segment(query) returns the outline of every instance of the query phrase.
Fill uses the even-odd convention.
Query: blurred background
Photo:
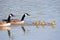
[[[0,0],[0,20],[5,19],[7,18],[10,13],[12,13],[17,16],[13,18],[15,19],[19,19],[20,20],[23,14],[26,13],[30,14],[30,16],[25,17],[25,20],[24,18],[25,23],[29,23],[34,22],[37,20],[44,20],[46,22],[51,22],[51,20],[54,20],[55,22],[54,28],[53,30],[51,26],[47,26],[45,25],[43,29],[41,25],[37,26],[40,28],[36,28],[36,26],[32,26],[28,25],[24,26],[26,30],[30,30],[28,32],[24,33],[22,30],[20,25],[16,25],[13,27],[12,25],[11,32],[13,40],[60,40],[60,0]],[[9,40],[8,33],[7,35],[7,30],[0,30],[0,40]]]

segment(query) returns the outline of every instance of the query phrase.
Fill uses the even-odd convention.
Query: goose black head
[[[12,17],[14,16],[11,12],[11,14],[8,15]]]
[[[23,14],[26,16],[31,16],[27,13]]]
[[[12,16],[13,17],[15,15],[11,14],[13,13],[9,14],[7,21],[7,23],[9,23]]]
[[[23,21],[25,17],[26,16],[31,16],[27,13],[26,13],[22,16],[21,21]]]

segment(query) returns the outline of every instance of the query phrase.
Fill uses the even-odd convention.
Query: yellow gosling
[[[37,29],[38,27],[38,26],[40,23],[39,19],[38,21],[37,19],[36,21],[31,23],[30,25],[31,25],[35,26],[35,24]]]
[[[52,20],[51,24],[54,25],[55,24],[55,20]]]
[[[35,23],[37,29],[38,27],[38,26],[40,23],[39,19],[38,21],[37,19]]]
[[[41,20],[41,25],[45,25],[45,21],[43,20]]]
[[[42,28],[44,28],[45,22],[46,21],[42,20],[41,21]]]
[[[54,25],[55,24],[55,20],[50,21],[52,22],[48,22],[48,25]]]

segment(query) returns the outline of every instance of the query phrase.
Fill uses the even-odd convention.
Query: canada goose
[[[13,19],[11,20],[11,24],[24,24],[24,20],[25,16],[30,16],[28,15],[30,14],[26,13],[22,16],[21,20]]]
[[[0,21],[0,27],[3,27],[1,26],[5,27],[6,26],[10,26],[12,24],[10,22],[11,16],[15,16],[13,14],[9,14],[8,18],[6,22],[4,21]]]
[[[30,14],[26,13],[22,16],[21,20],[15,19],[11,19],[10,23],[13,24],[23,24],[24,22],[25,15],[26,16],[30,16],[28,15]],[[2,21],[7,21],[7,19],[3,19]]]
[[[11,25],[10,21],[11,17],[15,16],[13,14],[9,14],[7,21],[0,21],[0,30],[4,30],[7,29],[9,38],[11,37],[10,31],[10,27],[9,26]]]
[[[25,16],[30,16],[28,15],[30,14],[26,13],[22,16],[21,20],[15,19],[11,19],[10,23],[13,25],[16,24],[24,24],[24,20]],[[23,30],[25,33],[25,28],[23,27],[21,27]],[[5,18],[3,21],[7,21]]]

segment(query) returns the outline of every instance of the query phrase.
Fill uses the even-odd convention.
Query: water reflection
[[[8,35],[10,40],[13,40],[12,37],[10,30],[12,28],[9,26],[1,26],[0,28],[0,32],[2,30],[7,30]]]
[[[46,22],[43,20],[36,20],[36,21],[29,23],[25,24],[27,23],[20,25],[22,24],[19,24],[23,30],[24,33],[29,30],[26,30],[24,26],[36,26],[36,28],[39,28],[41,26],[43,29],[45,25],[46,26],[50,26],[54,29],[55,28],[54,24],[55,26],[55,21],[53,20],[50,22]],[[0,30],[7,30],[9,38],[11,39],[9,40],[13,40],[12,33],[11,35],[10,29],[13,27],[9,26],[6,26],[8,27],[0,27]]]
[[[0,30],[10,30],[11,29],[10,25],[8,28],[8,26],[6,27],[2,26],[4,27],[0,27]]]

